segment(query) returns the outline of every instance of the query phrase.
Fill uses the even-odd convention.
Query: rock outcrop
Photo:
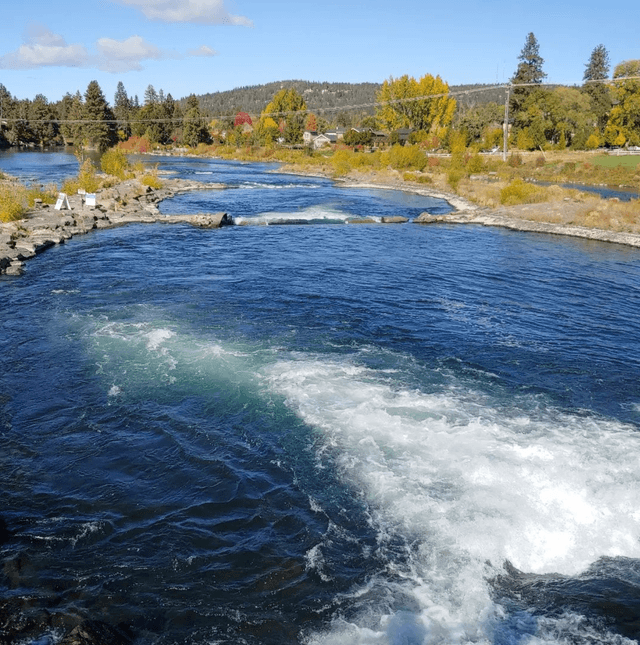
[[[162,188],[156,189],[142,185],[138,180],[132,179],[98,192],[96,206],[88,206],[81,194],[68,196],[69,209],[57,210],[52,206],[38,202],[23,220],[7,223],[0,223],[0,274],[17,275],[22,273],[25,262],[50,247],[63,243],[76,235],[84,234],[97,229],[105,229],[132,223],[187,223],[200,228],[211,229],[233,224],[231,217],[225,213],[202,213],[194,215],[164,215],[158,210],[157,203],[180,192],[197,189],[216,189],[222,186],[174,179],[164,180]]]

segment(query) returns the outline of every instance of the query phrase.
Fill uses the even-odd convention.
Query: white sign
[[[88,206],[95,207],[96,205],[96,194],[86,193],[85,200],[85,204]]]
[[[86,193],[86,190],[82,188],[79,188],[78,190],[78,194],[83,195],[87,194]]]
[[[54,208],[56,210],[70,209],[68,198],[66,193],[59,193],[57,201]]]

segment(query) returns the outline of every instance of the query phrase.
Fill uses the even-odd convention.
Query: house
[[[305,131],[303,134],[303,141],[304,145],[312,147],[314,149],[318,149],[326,145],[337,142],[337,136],[330,136],[330,133],[321,133],[319,134],[315,131]]]
[[[331,142],[330,138],[325,134],[321,134],[316,136],[313,140],[312,145],[314,149],[318,149],[326,145],[329,145]]]
[[[318,132],[316,131],[312,131],[306,130],[303,134],[303,143],[306,145],[311,145],[313,140],[318,136]]]
[[[343,138],[346,131],[345,128],[337,128],[333,130],[323,133],[330,139],[331,143],[336,143]]]

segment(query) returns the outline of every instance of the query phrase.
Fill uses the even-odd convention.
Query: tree
[[[306,131],[315,132],[317,131],[317,119],[315,115],[316,114],[310,113],[307,118],[305,126]]]
[[[252,126],[252,120],[249,114],[240,111],[236,115],[234,121],[234,127],[241,126],[245,124]]]
[[[82,128],[82,133],[85,145],[104,150],[114,145],[117,139],[114,114],[109,106],[97,81],[90,81],[84,96],[83,117],[85,121]]]
[[[30,128],[36,141],[41,147],[55,140],[58,135],[58,125],[56,116],[46,97],[42,94],[38,94],[31,104],[29,114]]]
[[[74,96],[67,93],[63,98],[60,109],[60,117],[63,121],[61,127],[61,131],[66,143],[80,144],[82,140],[82,132],[83,106],[84,106],[82,94],[78,90]]]
[[[504,119],[504,106],[494,102],[490,102],[465,107],[459,106],[453,122],[453,127],[466,133],[467,137],[467,145],[475,143],[480,143],[485,147],[490,148],[494,142],[496,137],[494,133],[498,128],[502,137],[502,127]]]
[[[590,98],[591,104],[591,108],[596,118],[598,128],[602,131],[606,125],[612,105],[611,93],[606,82],[605,82],[609,75],[610,65],[608,53],[606,49],[603,45],[599,45],[592,51],[589,62],[585,66],[583,90]]]
[[[147,105],[158,103],[158,95],[153,85],[149,84],[145,90],[144,99],[144,104]]]
[[[192,94],[187,98],[186,103],[185,111],[187,111],[194,108],[198,110],[198,112],[200,111],[200,107],[198,99],[195,95],[196,94]]]
[[[436,134],[443,137],[451,123],[456,107],[456,100],[449,96],[449,86],[439,77],[428,74],[417,80],[406,75],[398,79],[391,78],[383,83],[382,87],[377,96],[377,102],[381,105],[377,110],[377,118],[389,132],[403,128],[410,128]]]
[[[4,145],[5,143],[9,143],[10,139],[9,128],[5,123],[5,119],[12,113],[14,102],[13,98],[4,85],[0,83],[0,144]]]
[[[614,105],[611,110],[605,132],[605,140],[610,145],[640,145],[640,79],[640,60],[629,60],[617,65],[613,74],[614,85],[613,83],[612,93]]]
[[[262,112],[258,129],[264,132],[272,132],[271,126],[265,125],[268,118],[281,123],[280,129],[283,137],[286,143],[291,144],[301,143],[303,134],[307,107],[303,97],[293,88],[284,88],[275,94],[271,101]]]
[[[128,139],[131,135],[131,129],[130,118],[132,109],[132,105],[122,82],[120,81],[117,86],[116,92],[114,96],[114,114],[117,120],[117,127],[119,137],[124,140]]]
[[[543,114],[543,125],[545,132],[545,139],[560,148],[568,146],[575,148],[584,149],[588,138],[593,131],[593,125],[594,117],[588,95],[575,88],[565,87],[558,87],[546,93],[540,106]]]
[[[512,89],[510,97],[510,110],[515,114],[522,106],[525,101],[536,90],[535,85],[541,84],[547,75],[542,68],[544,60],[539,53],[539,46],[534,34],[530,32],[527,37],[525,44],[518,58],[520,62],[514,75],[511,79],[512,84],[518,86]]]
[[[373,135],[371,130],[367,129],[359,130],[351,129],[345,133],[343,139],[344,144],[350,146],[367,145],[371,145],[373,141]]]
[[[183,142],[189,146],[194,147],[201,143],[206,143],[209,139],[209,133],[206,122],[201,113],[198,100],[196,96],[193,94],[187,98],[186,111],[183,120]]]
[[[177,140],[181,135],[180,129],[182,122],[182,112],[179,104],[175,101],[170,93],[168,93],[163,104],[163,107],[165,115],[168,120],[166,129],[169,139]]]

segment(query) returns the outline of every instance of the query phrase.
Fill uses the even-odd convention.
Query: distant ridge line
[[[317,110],[338,111],[342,108],[351,111],[354,106],[362,106],[361,114],[373,114],[377,95],[382,87],[382,83],[368,83],[320,82],[297,80],[282,80],[259,85],[243,86],[229,90],[197,95],[202,110],[210,114],[231,116],[241,112],[259,115],[280,89],[293,88],[305,98],[309,111]],[[487,84],[468,84],[449,87],[451,93],[456,93],[458,102],[464,105],[481,104],[492,102],[504,102],[505,85]],[[473,89],[473,94],[463,94]],[[183,98],[180,103],[185,104],[187,99]]]

